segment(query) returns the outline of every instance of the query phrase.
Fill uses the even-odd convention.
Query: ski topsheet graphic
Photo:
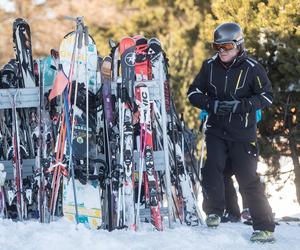
[[[21,82],[19,87],[35,87],[36,85],[35,83],[34,72],[32,56],[31,37],[30,28],[28,24],[24,19],[19,18],[14,21],[13,26],[13,39],[15,46],[15,51],[20,71],[22,75]]]
[[[78,216],[79,223],[83,223],[89,228],[93,229],[97,229],[101,226],[102,220],[99,192],[99,185],[98,181],[91,181],[87,184],[83,185],[80,181],[76,180],[75,182],[77,198],[78,208],[79,218]],[[72,186],[67,182],[69,181],[64,177],[63,196],[63,200],[64,204],[63,209],[64,216],[68,219],[72,221],[76,221],[75,215],[76,217],[74,206],[75,206],[74,201]]]

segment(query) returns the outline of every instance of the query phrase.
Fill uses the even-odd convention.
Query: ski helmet
[[[244,49],[244,38],[242,30],[239,24],[232,22],[227,22],[229,23],[224,23],[220,25],[215,29],[214,34],[214,44],[222,44],[227,43],[234,42],[240,50]]]

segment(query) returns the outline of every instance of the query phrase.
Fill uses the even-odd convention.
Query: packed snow
[[[281,222],[276,228],[275,234],[276,242],[263,244],[259,243],[252,243],[248,240],[252,232],[252,227],[239,223],[222,223],[218,229],[210,229],[205,226],[192,227],[176,224],[174,229],[167,228],[167,222],[163,232],[154,231],[150,224],[142,224],[139,231],[135,232],[127,230],[117,230],[110,232],[103,230],[90,230],[81,224],[77,227],[72,223],[62,218],[57,221],[47,224],[41,224],[35,221],[18,222],[14,222],[10,220],[0,220],[0,250],[46,250],[50,249],[61,250],[86,250],[125,249],[141,250],[152,249],[185,249],[205,249],[232,250],[263,249],[277,250],[288,249],[295,250],[300,249],[300,222]],[[300,208],[296,200],[293,178],[290,178],[280,191],[276,191],[279,184],[275,183],[267,186],[267,192],[272,195],[269,200],[273,209],[277,217],[285,216],[300,217]],[[281,163],[284,171],[292,168],[292,161],[288,158],[282,158]],[[259,171],[263,172],[265,167],[261,162],[259,165]],[[286,176],[281,180],[286,182]]]
[[[300,249],[300,228],[299,224],[282,224],[276,228],[276,242],[266,244],[250,243],[249,238],[252,231],[250,226],[239,223],[229,223],[223,224],[217,229],[210,229],[204,226],[190,228],[185,226],[176,225],[175,229],[166,229],[162,232],[153,231],[147,224],[138,232],[119,230],[109,232],[102,230],[92,230],[86,229],[83,225],[79,225],[77,231],[74,224],[63,219],[49,224],[41,224],[37,222],[22,222],[15,223],[8,220],[0,221],[0,250],[47,250],[51,249],[60,250],[79,250],[120,249],[134,249],[138,250],[155,249],[168,249],[172,250],[177,249],[211,249],[226,250],[267,249],[276,249],[280,250],[285,249]]]

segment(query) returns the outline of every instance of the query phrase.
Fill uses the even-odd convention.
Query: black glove
[[[229,115],[232,111],[233,109],[232,104],[231,104],[227,102],[221,101],[216,101],[218,100],[214,101],[213,109],[213,113],[220,116],[224,116]]]
[[[234,113],[239,113],[237,112],[241,103],[241,102],[237,100],[232,100],[234,101],[225,101],[219,102],[218,107],[219,112],[227,114]]]
[[[234,113],[238,113],[242,114],[251,112],[252,108],[252,103],[246,98],[240,100],[226,101],[222,101],[218,103],[218,112],[224,114]]]

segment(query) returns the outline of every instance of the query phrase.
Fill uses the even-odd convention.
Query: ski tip
[[[148,42],[147,38],[143,37],[145,36],[138,35],[136,35],[132,38],[134,39],[137,46],[142,45],[148,44]]]
[[[111,49],[116,48],[118,45],[118,43],[111,38],[110,37],[108,42]]]
[[[26,20],[22,18],[16,18],[13,23],[14,25],[17,24],[15,25],[23,23],[28,24]]]
[[[135,40],[133,38],[129,37],[125,37],[123,38],[122,38],[119,44],[119,46],[120,54],[122,55],[125,51],[127,49],[134,46],[135,44]]]
[[[59,57],[59,53],[56,49],[52,48],[50,51],[50,55],[55,59],[58,59]]]
[[[155,37],[153,37],[149,39],[148,42],[149,46],[151,44],[156,44],[160,46],[161,46],[161,43],[159,39]]]
[[[13,36],[15,37],[15,33],[18,27],[22,26],[29,30],[30,32],[30,27],[28,23],[25,19],[21,18],[16,18],[13,23],[13,34],[14,32]]]
[[[135,41],[141,39],[147,39],[142,35],[136,34],[138,35],[134,35],[133,38]]]
[[[101,72],[103,76],[104,77],[108,79],[111,79],[111,66],[112,60],[110,56],[106,56],[106,58],[105,56],[102,62],[101,68]]]

